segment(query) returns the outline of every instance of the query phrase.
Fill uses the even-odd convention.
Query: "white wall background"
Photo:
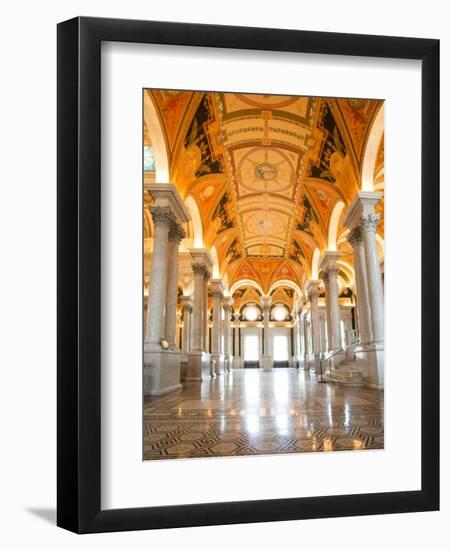
[[[78,15],[196,22],[441,38],[441,97],[450,97],[450,41],[445,3],[438,0],[401,2],[382,0],[368,4],[355,0],[337,3],[331,0],[308,4],[286,0],[271,2],[229,0],[225,3],[200,0],[191,3],[181,0],[162,2],[72,0],[56,1],[6,3],[2,13],[1,49],[0,128],[2,160],[0,164],[0,224],[2,267],[0,271],[0,356],[1,372],[0,397],[0,516],[1,520],[0,541],[4,548],[21,548],[33,544],[48,548],[94,548],[100,543],[112,549],[133,545],[172,548],[199,548],[212,539],[215,550],[251,544],[263,549],[284,543],[303,547],[309,544],[318,549],[330,547],[349,549],[391,547],[397,543],[409,548],[421,548],[448,538],[446,524],[450,519],[450,490],[448,465],[450,461],[449,430],[450,411],[448,393],[450,379],[445,356],[442,362],[442,465],[442,512],[431,513],[290,522],[241,526],[227,526],[78,537],[55,528],[56,402],[56,259],[56,22]],[[449,182],[450,119],[448,102],[442,102],[442,182]],[[442,216],[442,272],[448,279],[450,218]],[[442,185],[442,214],[449,209],[449,185]],[[450,309],[448,288],[441,288],[442,310]],[[442,314],[442,336],[449,332],[448,313]]]

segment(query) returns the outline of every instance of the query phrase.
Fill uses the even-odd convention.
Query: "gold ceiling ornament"
[[[328,225],[333,207],[338,199],[348,205],[356,191],[359,176],[358,153],[361,148],[361,137],[366,135],[379,101],[366,99],[340,100],[325,98],[213,92],[189,92],[189,97],[167,92],[158,96],[159,113],[165,133],[171,135],[171,181],[177,185],[184,198],[192,194],[198,206],[205,246],[216,248],[221,276],[227,276],[230,287],[238,279],[248,277],[257,280],[265,288],[274,278],[286,275],[301,285],[310,266],[314,249],[326,250],[328,235]],[[224,196],[228,197],[219,217],[213,216]],[[144,141],[151,144],[150,133],[144,130]],[[376,162],[383,166],[383,159],[381,152]]]

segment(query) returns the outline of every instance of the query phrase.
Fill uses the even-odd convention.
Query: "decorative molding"
[[[203,275],[203,276],[207,273],[207,269],[205,265],[201,263],[197,263],[196,262],[192,263],[192,270],[195,276],[196,275]]]
[[[175,222],[175,217],[172,210],[169,206],[159,207],[161,206],[154,206],[150,208],[153,222],[155,226],[166,225],[169,229]]]
[[[186,237],[186,233],[182,226],[176,222],[172,224],[172,225],[169,232],[169,240],[174,240],[178,242],[178,244]]]
[[[329,281],[331,278],[335,278],[338,276],[339,272],[339,267],[337,266],[330,266],[328,267],[327,267],[325,272],[328,279]]]
[[[361,225],[361,230],[365,233],[371,232],[375,233],[377,228],[378,223],[380,218],[379,214],[369,214],[362,217],[361,218],[360,227]]]
[[[357,246],[363,244],[363,236],[361,230],[362,229],[358,226],[353,228],[350,232],[347,237],[347,240],[354,249],[356,245]]]

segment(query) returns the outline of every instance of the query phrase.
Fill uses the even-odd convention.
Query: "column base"
[[[224,362],[225,373],[230,373],[233,367],[233,356],[231,355],[225,355]]]
[[[262,356],[261,359],[261,365],[263,369],[265,372],[269,372],[272,371],[273,367],[273,361],[272,356]]]
[[[235,369],[241,368],[241,357],[235,356],[233,358],[233,362],[232,366],[234,370]]]
[[[226,357],[222,354],[212,353],[211,356],[211,362],[213,366],[215,375],[219,375],[224,374],[225,370],[225,366],[224,362]]]
[[[200,351],[193,351],[188,354],[188,359],[186,371],[186,381],[201,381],[210,380],[214,375],[211,368],[211,356],[209,353]]]
[[[144,346],[144,396],[159,396],[173,391],[177,391],[181,389],[180,378],[181,352],[177,351],[164,350],[154,351]]]
[[[312,374],[320,374],[320,355],[319,353],[315,353],[310,355],[308,359],[309,367],[309,372]]]
[[[188,363],[188,359],[187,355],[182,355],[181,357],[180,370],[180,380],[183,381],[186,379],[187,373]]]
[[[309,355],[305,355],[301,364],[301,368],[306,372],[309,372],[310,364],[309,359]]]
[[[384,343],[373,343],[366,345],[357,347],[354,351],[358,361],[361,360],[363,380],[365,386],[377,389],[384,389]]]

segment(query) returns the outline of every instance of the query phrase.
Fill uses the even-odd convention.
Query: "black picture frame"
[[[57,109],[58,177],[58,290],[57,463],[57,525],[78,533],[85,533],[194,526],[438,510],[439,506],[439,40],[255,28],[78,17],[58,24],[58,104]],[[216,503],[105,510],[101,510],[101,431],[100,398],[101,393],[100,344],[101,339],[100,204],[100,111],[100,51],[102,41],[110,41],[262,50],[422,60],[422,119],[421,124],[422,176],[421,190],[422,210],[421,369],[421,470],[422,490],[414,491]]]

